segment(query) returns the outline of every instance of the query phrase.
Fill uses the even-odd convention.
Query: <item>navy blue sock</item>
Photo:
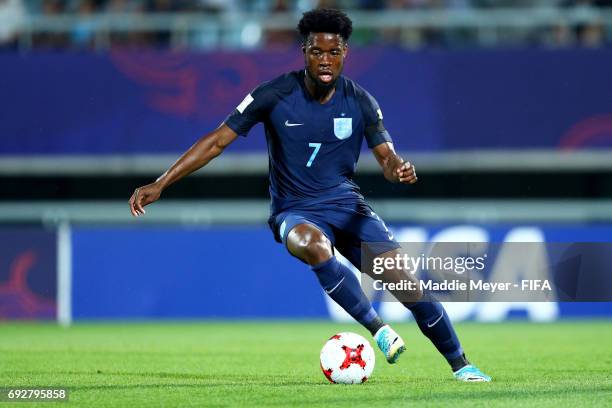
[[[322,287],[330,297],[344,309],[350,315],[367,329],[368,329],[373,336],[383,325],[382,321],[366,296],[362,289],[358,279],[349,268],[342,264],[334,256],[328,260],[311,267],[315,273]]]
[[[405,305],[412,313],[420,329],[424,335],[430,339],[437,349],[447,360],[453,369],[455,371],[468,363],[465,357],[463,350],[449,318],[442,305],[434,298],[429,294],[425,293],[419,302]]]

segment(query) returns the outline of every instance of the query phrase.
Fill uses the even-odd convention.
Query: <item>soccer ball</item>
[[[350,384],[363,383],[369,378],[374,368],[375,362],[375,356],[374,351],[368,341],[363,337],[357,334],[349,332],[343,332],[335,335],[330,338],[323,347],[320,354],[320,364],[323,373],[328,380],[333,383]]]

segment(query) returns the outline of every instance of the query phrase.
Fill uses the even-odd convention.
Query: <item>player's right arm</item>
[[[270,82],[262,84],[248,94],[230,115],[225,119],[223,124],[215,130],[201,138],[186,152],[163,174],[153,183],[137,188],[129,201],[130,208],[132,215],[137,216],[145,213],[144,207],[158,199],[166,187],[200,168],[204,166],[214,158],[222,153],[224,149],[236,139],[239,134],[245,136],[254,125],[264,119],[277,100],[277,93],[274,85]]]
[[[206,165],[214,158],[220,155],[228,145],[232,143],[238,135],[238,134],[224,123],[220,127],[202,137],[188,150],[164,173],[154,182],[150,184],[136,188],[129,201],[130,210],[133,216],[145,214],[144,207],[159,199],[162,192],[166,187]]]

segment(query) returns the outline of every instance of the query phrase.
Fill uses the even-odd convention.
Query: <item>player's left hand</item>
[[[407,161],[400,166],[400,167],[395,170],[395,172],[398,176],[399,182],[409,184],[413,184],[417,182],[416,170],[414,165]]]

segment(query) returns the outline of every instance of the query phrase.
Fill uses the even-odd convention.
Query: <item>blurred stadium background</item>
[[[611,0],[359,0],[336,1],[210,0],[193,1],[143,0],[0,0],[0,319],[56,319],[68,325],[72,320],[186,318],[346,318],[327,301],[310,272],[275,243],[266,224],[268,211],[266,146],[261,126],[235,143],[213,165],[171,187],[143,218],[132,219],[126,203],[133,189],[156,178],[198,137],[218,125],[256,84],[303,65],[294,28],[302,12],[318,5],[347,9],[356,27],[345,72],[377,97],[398,150],[418,166],[419,183],[412,188],[385,183],[368,151],[363,153],[357,178],[365,195],[401,240],[420,242],[440,240],[478,241],[609,242],[612,238],[612,6]],[[611,303],[507,304],[451,304],[448,311],[458,320],[497,321],[515,317],[544,322],[569,317],[612,317]],[[407,320],[405,310],[381,304],[386,319]]]

